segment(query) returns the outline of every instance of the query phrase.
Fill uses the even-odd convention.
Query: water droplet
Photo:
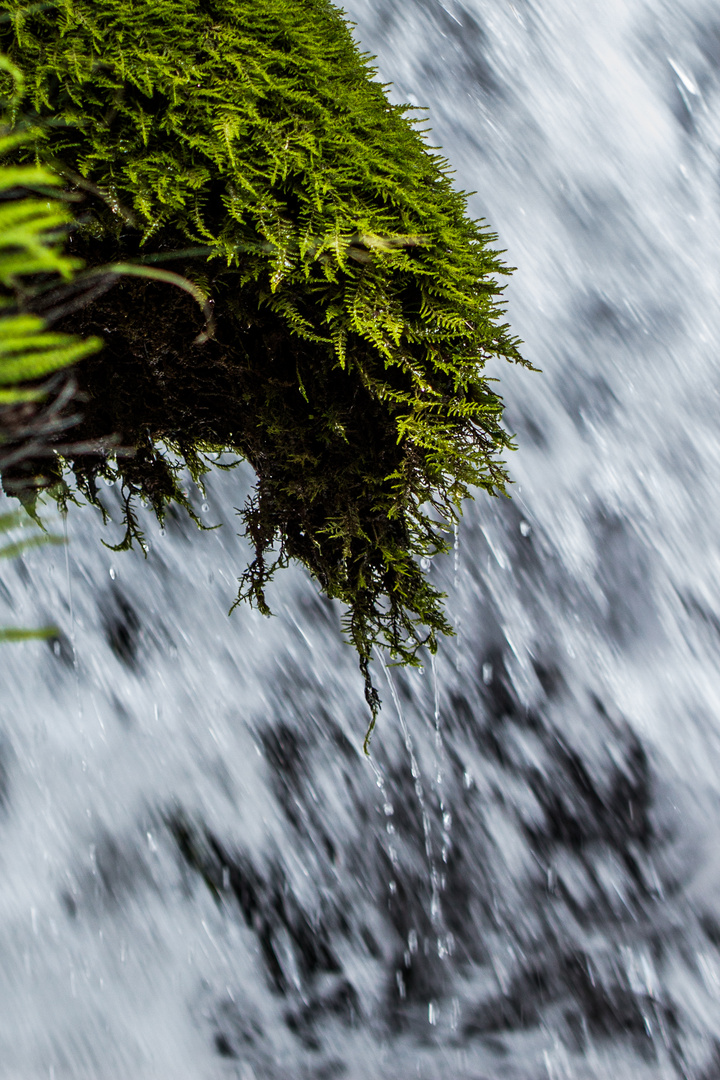
[[[438,1016],[438,1011],[437,1006],[435,1002],[429,1002],[428,1007],[428,1022],[433,1026],[437,1024]]]
[[[114,567],[110,567],[109,572],[109,574],[112,580],[116,580],[116,571]]]
[[[426,557],[421,557],[420,563],[422,570],[426,572],[430,569],[431,563],[430,559]]]
[[[520,524],[520,531],[523,537],[529,536],[532,530],[531,525],[527,521],[523,520]]]
[[[493,678],[493,665],[487,662],[483,664],[482,671],[482,677],[484,685],[491,685]]]
[[[209,504],[206,502],[204,502],[201,507],[201,511],[204,513],[208,513],[209,511]]]

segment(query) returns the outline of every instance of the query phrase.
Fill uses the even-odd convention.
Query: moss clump
[[[523,363],[499,309],[497,275],[507,273],[482,223],[467,218],[465,196],[453,189],[445,161],[429,149],[403,107],[392,106],[355,45],[342,14],[326,0],[66,0],[29,6],[9,0],[0,27],[0,45],[27,73],[29,89],[17,119],[44,127],[36,154],[64,174],[75,196],[84,198],[73,246],[91,266],[117,260],[162,261],[193,280],[214,305],[214,325],[209,336],[194,301],[160,283],[126,280],[70,320],[75,332],[101,332],[107,348],[79,368],[87,401],[82,438],[114,435],[135,453],[115,461],[77,456],[69,462],[82,488],[95,499],[97,476],[118,471],[127,496],[146,496],[158,510],[181,496],[167,447],[201,475],[207,451],[229,448],[248,459],[257,473],[257,491],[241,513],[256,557],[241,579],[240,594],[266,609],[264,588],[276,567],[296,558],[309,568],[325,591],[348,606],[346,631],[358,651],[370,705],[377,707],[367,668],[374,644],[385,645],[396,660],[413,663],[422,643],[434,648],[438,631],[449,633],[440,595],[423,576],[418,560],[445,548],[443,532],[475,485],[493,494],[505,490],[502,452],[512,444],[501,424],[502,403],[484,376],[484,363],[494,355]]]

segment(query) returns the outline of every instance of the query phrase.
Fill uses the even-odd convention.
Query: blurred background
[[[147,516],[148,555],[109,551],[122,534],[88,506],[44,518],[69,544],[30,552],[2,569],[0,622],[61,627],[56,640],[2,645],[0,685],[0,1079],[221,1080],[566,1080],[720,1078],[720,829],[719,287],[720,14],[709,0],[353,0],[346,9],[393,100],[426,107],[431,143],[441,145],[477,216],[487,218],[516,271],[506,292],[508,319],[541,375],[496,364],[514,432],[512,501],[482,498],[467,507],[452,553],[432,564],[457,632],[420,673],[375,665],[384,705],[368,762],[361,753],[367,718],[354,652],[340,640],[340,613],[297,568],[280,575],[271,595],[276,617],[268,621],[244,606],[227,616],[246,557],[235,512],[253,481],[247,467],[210,476],[206,496],[187,483],[190,499],[211,533],[172,513],[162,529]],[[119,492],[106,489],[107,506],[119,510]]]

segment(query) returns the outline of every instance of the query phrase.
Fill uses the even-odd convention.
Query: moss
[[[63,174],[80,210],[73,247],[91,267],[114,261],[161,263],[191,279],[214,307],[210,328],[190,297],[162,283],[128,279],[67,319],[73,333],[102,333],[106,350],[82,363],[78,373],[87,402],[78,435],[87,440],[112,436],[133,453],[112,459],[75,455],[68,462],[81,488],[95,500],[99,475],[118,473],[128,500],[128,542],[134,534],[133,496],[145,496],[160,514],[169,502],[183,499],[168,447],[200,478],[210,450],[231,449],[253,464],[257,488],[241,514],[256,557],[240,579],[240,595],[267,610],[264,588],[276,568],[295,558],[306,565],[328,595],[347,605],[346,633],[358,651],[371,707],[378,703],[367,669],[374,645],[386,646],[397,661],[415,663],[421,644],[435,649],[437,632],[450,632],[439,594],[420,571],[419,559],[445,549],[445,531],[473,487],[503,493],[507,479],[501,455],[513,444],[501,424],[502,403],[483,372],[493,355],[524,363],[501,314],[497,276],[507,272],[483,223],[467,217],[465,196],[453,188],[446,162],[427,145],[405,107],[393,106],[354,43],[343,15],[326,0],[66,0],[28,6],[9,0],[0,25],[0,45],[27,74],[28,86],[17,120],[44,128],[35,154]]]

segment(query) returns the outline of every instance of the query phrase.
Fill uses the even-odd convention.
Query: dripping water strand
[[[436,655],[432,653],[430,658],[433,690],[435,737],[435,785],[441,817],[442,828],[441,839],[442,844],[441,853],[442,864],[447,865],[451,841],[452,815],[445,801],[443,781],[443,768],[446,763],[446,752],[442,732]],[[443,872],[440,883],[443,890],[445,886],[445,875]]]
[[[72,654],[72,663],[74,674],[76,700],[79,720],[81,723],[83,713],[80,689],[79,670],[76,645],[76,639],[74,605],[69,555],[68,515],[66,511],[62,514],[65,554],[65,563],[67,590],[70,619],[70,642]]]
[[[433,849],[431,826],[419,764],[415,754],[412,739],[391,674],[380,650],[376,649],[377,654],[389,686],[399,720],[405,746],[409,758],[415,793],[421,812],[425,850],[430,872],[431,896],[431,921],[438,935],[438,953],[443,956],[447,949],[443,936],[439,936],[445,929],[442,915],[440,899],[440,877],[435,861]]]
[[[453,580],[453,588],[457,590],[459,569],[459,526],[457,520],[453,522],[454,541],[453,542],[453,569],[454,573]]]
[[[394,873],[398,873],[399,863],[396,844],[393,839],[396,834],[396,829],[392,819],[394,815],[394,807],[388,795],[384,776],[372,757],[368,757],[375,779],[376,785],[380,791],[382,798],[382,807],[386,822],[385,830],[389,838],[387,850]],[[390,882],[390,891],[395,892],[396,884],[394,880]]]
[[[455,610],[453,619],[455,631],[455,669],[460,674],[462,665],[461,632],[462,615],[459,609],[458,588],[460,565],[460,548],[459,525],[457,519],[453,524],[453,591]]]

